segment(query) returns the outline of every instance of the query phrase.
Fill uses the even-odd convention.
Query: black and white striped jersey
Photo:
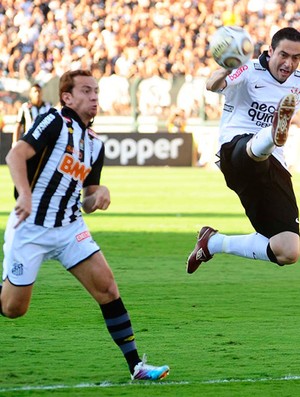
[[[39,107],[38,107],[34,105],[30,103],[32,102],[26,102],[21,105],[21,106],[18,112],[16,122],[22,125],[24,133],[25,132],[27,131],[32,124],[35,119],[40,115],[47,113],[51,107],[51,104],[47,102],[43,102],[41,106]]]
[[[77,114],[70,108],[65,107],[60,111],[52,108],[45,114],[38,117],[22,139],[31,145],[36,150],[36,155],[27,162],[28,177],[32,190],[32,213],[25,221],[46,227],[57,227],[69,224],[81,216],[81,205],[80,198],[82,187],[93,185],[99,185],[104,158],[104,143],[98,139],[95,133],[84,125]]]

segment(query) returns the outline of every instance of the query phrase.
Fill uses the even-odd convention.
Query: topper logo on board
[[[132,138],[125,138],[120,140],[113,138],[109,138],[105,135],[101,135],[101,139],[105,144],[105,156],[112,160],[120,158],[120,165],[127,165],[131,159],[135,159],[138,166],[139,165],[144,165],[146,161],[154,157],[160,160],[175,159],[179,156],[179,148],[184,144],[184,139],[179,137],[170,140],[165,138],[160,138],[154,141],[147,138],[136,140]]]

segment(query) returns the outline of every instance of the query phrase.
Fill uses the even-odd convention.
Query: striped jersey
[[[225,99],[222,116],[220,124],[220,144],[231,141],[234,136],[247,133],[251,134],[255,134],[261,129],[272,125],[273,116],[279,102],[283,96],[292,93],[296,95],[296,112],[300,107],[300,71],[296,70],[285,82],[281,83],[274,78],[268,69],[267,53],[265,52],[256,60],[252,60],[232,72],[226,79],[227,85],[223,90],[219,92],[225,95]],[[273,154],[277,159],[283,163],[283,148],[276,148]]]
[[[72,109],[65,107],[59,110],[52,108],[45,114],[38,117],[26,134],[21,138],[33,147],[36,152],[35,156],[27,161],[28,178],[32,191],[32,213],[25,221],[46,227],[57,227],[67,225],[82,216],[80,197],[82,188],[91,185],[99,185],[104,158],[104,144],[93,131],[85,126],[79,117]]]
[[[26,102],[21,105],[21,106],[18,112],[16,122],[22,125],[23,127],[24,132],[27,131],[37,117],[38,116],[47,112],[48,112],[51,107],[51,104],[47,102],[42,102],[42,106],[38,107],[34,105],[30,102]]]

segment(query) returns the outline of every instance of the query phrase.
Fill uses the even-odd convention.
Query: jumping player
[[[158,367],[149,365],[139,357],[129,315],[122,301],[112,272],[103,254],[91,235],[82,217],[81,206],[86,213],[107,209],[110,203],[110,193],[106,186],[99,185],[104,156],[104,145],[90,129],[91,122],[98,112],[98,85],[90,71],[76,70],[64,73],[60,80],[59,93],[62,110],[51,109],[44,115],[38,117],[33,125],[9,152],[6,159],[16,190],[16,205],[10,216],[5,233],[3,275],[3,285],[1,293],[1,312],[5,317],[14,318],[24,315],[29,307],[34,283],[41,265],[45,259],[57,259],[73,275],[99,304],[109,332],[112,338],[121,350],[128,364],[132,379],[146,379],[155,380],[163,378],[169,373],[169,367],[165,365]],[[81,204],[79,195],[83,191],[83,199]]]
[[[225,102],[220,125],[220,167],[228,187],[236,192],[255,231],[250,235],[227,236],[208,226],[204,226],[199,233],[195,247],[187,261],[187,273],[193,273],[204,262],[209,261],[215,253],[226,253],[248,258],[269,261],[281,266],[295,263],[299,257],[299,226],[298,209],[290,175],[284,159],[283,147],[288,137],[289,126],[294,113],[300,106],[300,72],[297,68],[300,60],[300,32],[288,26],[274,34],[268,51],[263,52],[257,60],[250,61],[236,70],[217,69],[207,81],[207,89],[225,95]]]

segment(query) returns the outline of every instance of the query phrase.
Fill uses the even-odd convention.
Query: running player
[[[112,338],[121,350],[128,364],[132,379],[161,379],[169,373],[169,367],[165,365],[158,367],[149,365],[139,357],[129,315],[122,301],[112,272],[100,248],[93,239],[82,217],[81,206],[86,213],[107,209],[110,203],[110,193],[106,186],[99,185],[104,156],[104,145],[90,128],[91,122],[98,112],[98,85],[91,72],[82,70],[66,72],[60,79],[59,93],[62,110],[52,108],[44,115],[38,117],[33,125],[9,152],[6,159],[16,190],[16,205],[10,216],[5,233],[3,275],[3,285],[1,293],[1,311],[4,316],[14,318],[24,315],[29,307],[34,283],[41,265],[45,259],[57,259],[83,285],[100,306],[105,321]],[[81,204],[79,195],[83,190],[83,199]]]
[[[29,101],[22,104],[18,112],[15,129],[13,134],[13,138],[12,142],[13,146],[20,138],[29,128],[32,124],[38,115],[45,113],[50,109],[51,105],[50,103],[43,100],[43,96],[42,87],[36,83],[31,86],[29,93]]]
[[[300,32],[293,28],[288,27],[280,30],[273,36],[269,50],[262,53],[258,60],[250,61],[236,70],[231,71],[223,69],[216,70],[207,81],[207,89],[225,95],[225,102],[220,125],[220,167],[228,187],[237,193],[255,232],[249,235],[227,236],[208,226],[204,226],[199,233],[195,247],[187,260],[187,272],[192,273],[204,262],[209,261],[215,253],[227,253],[243,257],[268,261],[281,265],[296,263],[299,257],[299,226],[298,209],[290,175],[284,159],[283,147],[288,137],[289,126],[294,113],[300,106],[300,72],[297,68],[300,60]]]

